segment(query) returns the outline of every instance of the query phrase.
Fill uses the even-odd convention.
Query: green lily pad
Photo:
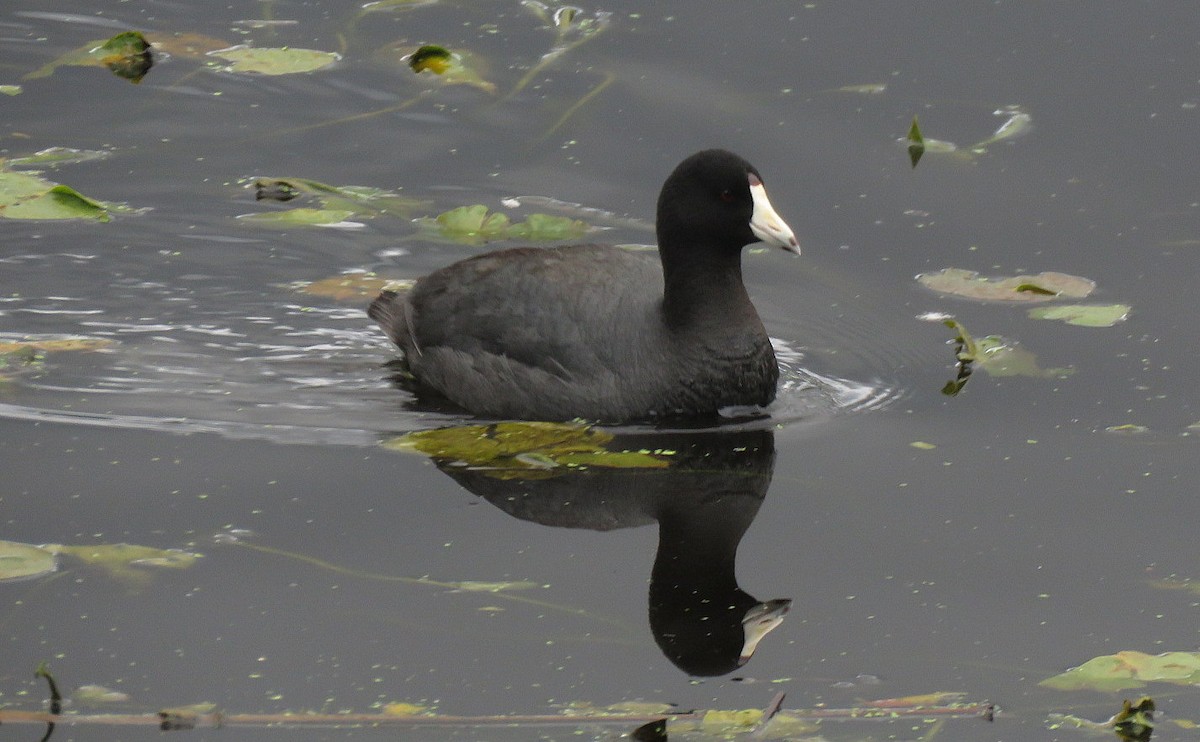
[[[0,203],[0,217],[15,219],[92,219],[107,223],[110,219],[107,206],[101,202],[88,198],[68,186],[62,185],[54,185],[46,191],[30,197],[26,197],[7,204]]]
[[[8,541],[0,540],[0,582],[38,577],[55,571],[57,567],[57,560],[55,554],[44,547]]]
[[[1074,369],[1066,368],[1052,368],[1044,369],[1039,366],[1036,354],[1017,343],[995,335],[991,335],[976,340],[977,349],[975,359],[978,366],[994,377],[1019,376],[1035,377],[1063,378],[1074,373]]]
[[[1024,275],[1002,278],[981,277],[977,272],[955,268],[947,268],[938,272],[918,275],[917,280],[923,285],[937,292],[985,301],[1030,302],[1042,302],[1061,297],[1080,298],[1088,296],[1095,288],[1095,283],[1089,279],[1058,272],[1045,272],[1034,275]]]
[[[491,94],[496,93],[496,84],[486,79],[485,65],[478,56],[464,50],[451,50],[435,45],[416,46],[408,44],[392,44],[379,49],[374,56],[384,64],[408,66],[419,81],[441,85],[467,85]]]
[[[238,215],[238,219],[255,225],[280,228],[290,228],[306,226],[361,226],[361,224],[348,221],[355,215],[353,211],[347,210],[300,208],[295,208],[282,211],[257,213]]]
[[[585,222],[560,216],[541,214],[529,214],[524,222],[512,223],[507,215],[497,212],[490,212],[485,205],[476,204],[457,208],[443,213],[434,218],[425,217],[414,221],[424,231],[426,237],[460,244],[477,245],[497,240],[518,239],[533,241],[554,241],[576,239],[587,233],[589,227]]]
[[[590,467],[656,469],[669,467],[670,461],[666,454],[647,451],[612,451],[604,448],[614,437],[610,434],[587,426],[539,422],[507,422],[488,425],[465,426],[410,433],[385,442],[383,446],[396,450],[416,451],[442,461],[455,462],[481,471],[490,477],[501,479],[549,478],[575,470]]]
[[[1110,327],[1126,319],[1131,309],[1130,305],[1118,304],[1112,305],[1062,305],[1047,307],[1041,307],[1029,310],[1030,317],[1037,319],[1061,320],[1069,324],[1090,327]]]
[[[20,95],[23,91],[22,86],[10,84],[0,84],[0,94],[11,96]]]
[[[4,167],[15,168],[28,168],[55,167],[59,165],[75,164],[108,158],[112,153],[108,150],[83,150],[65,147],[55,146],[38,151],[31,155],[9,159],[4,162]]]
[[[240,45],[208,52],[208,56],[222,59],[229,64],[220,67],[223,71],[237,73],[254,73],[268,75],[280,75],[312,72],[326,67],[340,60],[341,55],[331,52],[298,48],[258,48],[245,45]]]
[[[1181,685],[1200,685],[1200,652],[1169,652],[1157,655],[1151,655],[1136,651],[1123,651],[1112,655],[1096,657],[1082,665],[1042,681],[1038,685],[1061,690],[1095,690],[1109,692],[1141,687],[1150,682],[1164,682]]]

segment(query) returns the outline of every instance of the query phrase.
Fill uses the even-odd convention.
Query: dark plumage
[[[406,296],[384,291],[370,306],[369,314],[404,352],[406,365],[420,391],[434,391],[474,414],[494,417],[551,420],[578,418],[614,422],[711,415],[730,405],[766,405],[774,399],[779,370],[767,335],[741,281],[741,249],[760,240],[799,254],[796,238],[768,203],[758,172],[742,158],[722,150],[706,150],[684,160],[667,179],[658,198],[656,227],[661,266],[648,256],[611,246],[588,245],[500,250],[461,261],[422,278]]]

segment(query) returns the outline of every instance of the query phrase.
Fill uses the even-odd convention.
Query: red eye
[[[720,193],[720,198],[723,202],[731,203],[736,199],[730,190],[725,190]]]

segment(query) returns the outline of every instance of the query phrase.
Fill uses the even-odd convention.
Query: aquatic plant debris
[[[1132,308],[1128,305],[1123,304],[1101,305],[1079,305],[1061,305],[1046,307],[1040,307],[1029,310],[1029,316],[1034,319],[1060,320],[1072,325],[1091,327],[1111,327],[1127,318]]]
[[[2,164],[7,168],[20,168],[27,169],[75,164],[109,158],[112,153],[108,150],[92,150],[80,149],[58,146],[54,146],[37,151],[30,155],[7,159]]]
[[[1157,707],[1152,698],[1146,696],[1132,702],[1127,699],[1123,701],[1122,709],[1104,722],[1096,722],[1073,715],[1065,714],[1050,714],[1048,718],[1048,726],[1052,731],[1068,726],[1100,733],[1115,732],[1118,738],[1126,742],[1149,742],[1154,726],[1153,715]],[[1187,729],[1194,729],[1195,725],[1184,720],[1176,720],[1181,727]]]
[[[1151,682],[1162,682],[1180,685],[1200,685],[1200,652],[1178,651],[1152,655],[1137,651],[1122,651],[1115,654],[1096,657],[1079,666],[1039,682],[1041,686],[1061,690],[1094,690],[1104,692],[1112,692],[1142,687]]]
[[[11,96],[20,95],[23,91],[22,86],[10,84],[0,84],[0,94]]]
[[[439,45],[430,44],[419,46],[402,43],[395,43],[384,46],[375,52],[374,57],[384,64],[407,66],[413,74],[407,79],[444,86],[466,85],[493,95],[497,90],[496,84],[486,79],[486,66],[480,57],[468,51],[459,49],[452,50]]]
[[[1094,291],[1096,284],[1090,279],[1058,272],[1044,272],[1034,275],[1021,275],[1009,277],[981,277],[979,272],[957,268],[946,268],[938,272],[919,274],[916,278],[923,286],[938,292],[984,301],[1025,302],[1044,302],[1056,298],[1084,298]]]
[[[249,73],[275,76],[281,75],[307,73],[319,70],[329,66],[340,60],[341,56],[337,53],[303,48],[261,48],[244,45],[238,45],[208,52],[207,56],[222,60],[228,64],[213,63],[222,71],[234,73]]]
[[[456,208],[442,213],[435,217],[417,219],[416,223],[425,233],[426,237],[459,244],[478,245],[492,241],[508,239],[520,239],[532,241],[554,241],[578,239],[588,232],[589,226],[583,221],[561,216],[534,213],[527,215],[524,222],[512,223],[507,215],[499,212],[490,212],[482,203]]]
[[[413,71],[419,73],[425,71],[430,71],[439,75],[444,74],[450,67],[452,60],[452,55],[446,48],[435,45],[426,45],[420,47],[408,57],[408,64]]]
[[[284,228],[311,226],[329,227],[333,226],[362,227],[363,224],[349,221],[356,214],[349,210],[301,208],[294,208],[281,211],[244,214],[235,217],[240,220],[257,225]]]
[[[358,301],[375,298],[381,291],[387,290],[400,292],[409,290],[415,282],[409,279],[387,279],[368,272],[359,271],[312,281],[304,281],[291,284],[292,289],[306,294],[328,298],[340,301]]]
[[[384,442],[386,448],[419,452],[436,459],[468,466],[496,479],[544,479],[591,467],[629,469],[659,469],[669,467],[674,451],[610,450],[605,447],[615,438],[612,434],[585,425],[538,422],[504,422],[487,425],[459,426],[411,433]]]

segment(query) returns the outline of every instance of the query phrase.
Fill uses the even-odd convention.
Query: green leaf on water
[[[1181,685],[1200,685],[1200,653],[1179,651],[1153,655],[1137,651],[1122,651],[1115,654],[1093,658],[1082,665],[1042,681],[1038,685],[1059,690],[1092,690],[1111,692],[1141,687],[1150,682],[1163,682]]]
[[[917,275],[917,280],[926,287],[938,292],[984,301],[1033,302],[1044,302],[1056,297],[1082,298],[1088,296],[1095,288],[1095,283],[1089,279],[1057,272],[1045,272],[1034,275],[1021,275],[1010,277],[981,277],[977,272],[955,268],[946,268],[941,271]],[[1028,289],[1037,286],[1037,291]]]
[[[0,94],[11,96],[18,95],[23,92],[22,86],[9,84],[0,84]]]
[[[452,58],[450,51],[443,47],[435,45],[426,45],[420,47],[408,57],[409,67],[415,72],[430,71],[439,75],[446,73],[451,66]]]
[[[994,377],[1018,376],[1056,378],[1064,378],[1074,373],[1074,368],[1053,368],[1043,369],[1038,364],[1036,354],[1017,343],[996,335],[991,335],[976,340],[977,354],[975,358],[978,366]]]
[[[111,152],[107,150],[83,150],[59,146],[55,146],[38,151],[31,155],[9,159],[4,162],[4,167],[15,168],[26,168],[55,167],[61,165],[76,164],[96,160],[104,159],[110,156]]]
[[[1021,110],[1019,106],[1008,106],[995,111],[993,115],[1005,117],[1005,122],[989,137],[967,148],[974,154],[984,154],[990,145],[1011,139],[1025,134],[1032,130],[1032,117],[1027,113]]]
[[[44,547],[8,541],[0,540],[0,582],[38,577],[55,571],[57,567],[57,560],[55,554]]]
[[[576,239],[587,233],[589,227],[585,222],[567,217],[536,213],[527,215],[525,222],[512,223],[506,214],[489,211],[485,205],[475,204],[446,211],[434,218],[425,217],[415,220],[427,238],[460,244],[477,245],[497,240],[516,239],[535,241],[556,241]]]
[[[914,115],[907,137],[909,143],[907,148],[910,158],[912,167],[915,168],[920,160],[925,151],[925,143],[919,125],[917,116]]]
[[[251,180],[258,200],[271,200],[287,202],[303,195],[317,201],[325,209],[352,211],[357,217],[368,218],[379,215],[392,215],[406,218],[416,209],[427,208],[429,201],[404,196],[395,191],[371,187],[354,185],[336,186],[309,179],[291,177],[283,178],[258,177]]]
[[[583,425],[536,422],[505,422],[488,425],[463,426],[410,433],[385,442],[385,447],[397,450],[416,451],[445,462],[456,462],[498,479],[550,478],[588,467],[653,469],[668,468],[670,461],[668,454],[645,451],[609,450],[605,446],[613,440],[612,434]]]
[[[312,72],[329,66],[342,59],[338,53],[299,48],[261,48],[244,45],[238,45],[232,47],[208,52],[208,56],[223,60],[229,64],[217,66],[223,71],[235,73],[251,73],[267,75],[282,75]]]
[[[105,204],[87,197],[66,185],[54,185],[43,193],[28,197],[24,197],[7,204],[0,203],[0,217],[15,219],[92,219],[107,223],[110,219],[108,208]]]
[[[24,79],[34,79],[49,76],[60,66],[93,66],[106,67],[115,74],[137,84],[152,66],[150,46],[143,34],[137,31],[127,31],[108,39],[91,41],[58,57],[42,67],[26,75]]]
[[[201,555],[176,549],[163,549],[124,543],[81,546],[49,544],[43,547],[55,554],[68,556],[104,570],[111,577],[133,584],[142,584],[151,577],[146,568],[184,569],[193,565]]]
[[[1029,309],[1029,317],[1036,319],[1060,320],[1069,324],[1090,327],[1110,327],[1126,319],[1131,309],[1130,305],[1120,304],[1111,305],[1062,305]]]
[[[239,215],[237,219],[259,226],[285,228],[309,226],[361,226],[361,224],[349,221],[356,214],[352,211],[348,210],[301,208],[294,208],[281,211],[255,213]]]

